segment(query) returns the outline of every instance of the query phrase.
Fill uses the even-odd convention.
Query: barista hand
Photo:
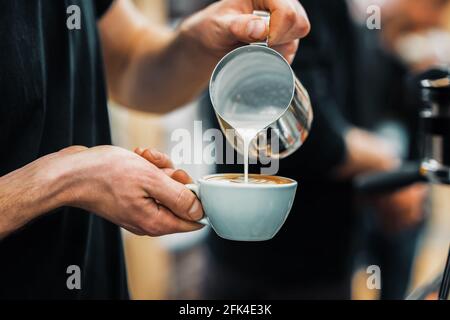
[[[202,206],[196,196],[181,183],[171,178],[156,166],[134,153],[117,147],[101,146],[92,148],[78,147],[71,147],[41,158],[20,169],[0,178],[0,239],[8,235],[32,220],[61,206],[72,206],[81,208],[94,213],[134,233],[141,235],[159,236],[172,233],[193,231],[203,227],[195,222],[203,217]],[[181,181],[179,174],[171,173]]]
[[[184,20],[177,29],[173,30],[157,24],[143,17],[129,0],[116,0],[99,22],[99,26],[109,93],[115,101],[129,108],[156,113],[166,113],[193,100],[206,88],[212,72],[221,58],[232,50],[247,43],[263,41],[268,37],[270,46],[281,53],[289,62],[293,61],[298,45],[298,39],[307,35],[311,27],[306,14],[298,0],[226,0],[218,1]],[[271,11],[270,29],[264,19],[252,14],[254,10]]]
[[[424,203],[427,193],[427,187],[423,184],[416,184],[393,193],[377,197],[373,199],[373,202],[378,211],[382,226],[387,232],[396,232],[413,227],[423,220],[425,211]]]
[[[143,235],[158,236],[172,233],[193,231],[202,228],[195,221],[201,219],[203,215],[201,204],[194,194],[182,184],[172,179],[156,166],[133,153],[118,147],[104,146],[93,148],[71,156],[74,163],[89,163],[84,170],[79,172],[79,197],[72,205],[94,212],[134,233]]]
[[[309,33],[310,27],[309,21],[305,12],[299,1],[295,0],[223,0],[217,2],[206,9],[198,13],[185,21],[181,28],[194,38],[200,40],[204,47],[208,49],[216,56],[220,57],[243,43],[250,43],[260,41],[269,38],[269,45],[284,55],[289,62],[293,60],[298,47],[298,39],[304,37]],[[264,20],[252,14],[254,10],[263,10],[271,13],[270,29],[266,24]]]

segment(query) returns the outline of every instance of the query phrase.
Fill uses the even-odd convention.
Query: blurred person
[[[298,2],[291,0],[223,0],[186,19],[175,32],[149,23],[138,13],[129,0],[63,1],[27,1],[7,0],[0,3],[0,89],[2,101],[0,108],[1,155],[0,164],[0,298],[127,298],[128,294],[119,225],[136,234],[156,236],[170,233],[192,231],[202,227],[196,222],[203,214],[200,202],[177,178],[178,173],[171,169],[166,157],[158,152],[140,149],[135,153],[111,146],[106,100],[105,78],[111,97],[125,106],[144,111],[167,112],[189,101],[204,89],[214,66],[223,55],[241,44],[269,38],[271,44],[290,61],[296,53],[299,39],[308,33],[310,26],[305,12]],[[79,267],[82,280],[77,290],[70,290],[67,284],[71,266]],[[273,19],[270,34],[265,22],[251,13],[257,9],[271,11]],[[69,19],[79,19],[79,28],[70,26]]]
[[[439,57],[449,57],[444,52],[450,44],[450,37],[441,37],[440,44],[429,38],[435,35],[436,30],[443,30],[445,7],[450,5],[448,0],[433,0],[429,1],[415,0],[409,1],[396,0],[383,2],[382,11],[382,29],[368,31],[363,20],[366,15],[365,9],[361,10],[359,34],[360,49],[359,62],[360,76],[355,80],[361,84],[358,93],[358,104],[365,107],[354,110],[357,125],[382,134],[397,144],[397,152],[401,158],[407,161],[421,161],[420,143],[419,110],[420,94],[415,74],[423,70],[447,62]],[[424,223],[420,223],[401,230],[395,230],[388,224],[379,221],[377,209],[370,206],[363,206],[358,225],[358,246],[363,264],[379,265],[383,273],[380,299],[402,299],[407,295],[413,264]],[[418,42],[413,40],[418,36],[423,40]],[[379,203],[384,209],[387,204]]]
[[[388,47],[393,48],[398,38],[409,33],[419,33],[430,29],[442,27],[446,24],[446,18],[443,14],[445,7],[449,5],[449,0],[394,0],[383,2],[382,9],[383,20],[382,37]]]
[[[211,234],[207,243],[208,270],[204,286],[204,298],[246,299],[251,298],[300,299],[351,299],[351,281],[355,254],[354,239],[359,214],[355,201],[356,195],[352,187],[352,179],[361,174],[395,169],[400,163],[400,159],[390,145],[376,136],[356,126],[358,114],[364,112],[364,106],[357,103],[357,94],[360,84],[356,77],[359,72],[356,61],[358,50],[355,31],[345,1],[306,0],[302,2],[309,15],[313,27],[309,36],[302,40],[302,48],[293,64],[294,70],[310,93],[315,116],[309,138],[298,152],[280,161],[280,169],[276,175],[289,177],[299,182],[296,198],[288,220],[274,239],[259,243],[241,243],[228,241]],[[396,192],[374,198],[369,201],[377,208],[379,220],[394,232],[410,228],[422,220],[422,204],[426,193],[423,185],[415,185]],[[217,165],[217,173],[242,171],[241,166]],[[251,167],[251,172],[259,172],[260,166],[256,165]],[[203,104],[209,105],[209,99],[204,99]]]

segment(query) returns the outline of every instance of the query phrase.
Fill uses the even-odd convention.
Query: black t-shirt
[[[94,146],[111,143],[106,101],[105,84],[96,21],[107,9],[112,1],[68,0],[2,0],[0,4],[0,177],[45,155],[72,145]],[[118,227],[94,215],[76,208],[61,208],[37,219],[15,233],[0,241],[0,298],[49,298],[68,299],[77,298],[120,299],[128,296],[121,238]],[[69,30],[65,24],[69,15],[65,12],[70,5],[78,5],[81,10],[81,30]],[[81,290],[68,290],[66,282],[68,277],[67,268],[72,265],[80,266],[81,273]]]

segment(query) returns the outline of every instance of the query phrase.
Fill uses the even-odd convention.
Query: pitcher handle
[[[270,20],[271,16],[269,12],[260,10],[255,10],[254,12],[253,10],[253,15],[260,17],[265,21],[269,28],[270,30]],[[267,37],[264,42],[259,42],[251,43],[251,45],[258,45],[268,47],[269,41],[269,37]]]

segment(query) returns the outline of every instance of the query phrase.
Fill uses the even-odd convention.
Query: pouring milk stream
[[[249,152],[250,144],[260,131],[267,127],[275,120],[273,116],[277,116],[276,112],[266,112],[262,114],[255,114],[251,112],[258,106],[249,106],[242,102],[238,101],[234,101],[233,105],[226,109],[224,116],[228,121],[231,126],[235,129],[237,134],[243,139],[244,178],[244,182],[249,183]],[[254,14],[259,16],[264,19],[269,27],[270,23],[270,16],[268,13],[261,11],[255,11]],[[267,38],[265,45],[267,45],[268,40]],[[241,97],[238,94],[237,100]]]
[[[278,120],[289,110],[296,88],[295,76],[286,60],[276,52],[268,47],[267,42],[253,44],[236,49],[223,58],[219,63],[214,71],[210,85],[210,93],[212,102],[222,129],[231,127],[242,140],[244,164],[244,172],[245,182],[248,183],[249,155],[251,144],[261,131],[267,128]],[[298,125],[298,119],[293,118],[283,122],[283,128],[293,127],[295,131],[304,125]],[[270,15],[266,12],[256,10],[254,14],[266,20],[267,24],[270,25]],[[306,116],[298,115],[299,119],[310,121],[308,112]],[[289,136],[287,140],[293,141],[302,139]],[[305,110],[309,111],[310,105],[306,104]],[[308,132],[307,128],[303,132]],[[293,117],[298,116],[294,113]]]
[[[276,108],[272,108],[268,107],[267,113],[261,114],[245,114],[237,113],[225,115],[225,117],[229,120],[229,124],[233,127],[237,134],[242,138],[243,142],[243,149],[244,171],[244,178],[245,184],[249,182],[248,178],[249,166],[249,150],[251,142],[255,139],[260,131],[264,129],[277,119],[279,116],[276,112]],[[236,107],[238,109],[245,109],[245,106],[237,104]]]

